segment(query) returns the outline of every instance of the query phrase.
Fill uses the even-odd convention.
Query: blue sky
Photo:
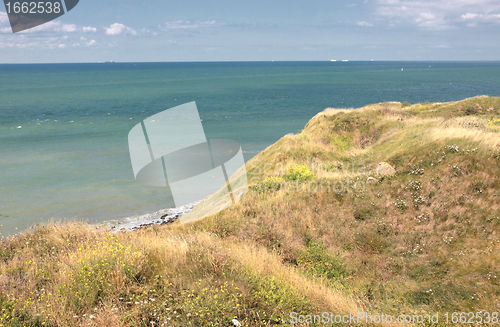
[[[351,1],[303,0],[202,1],[194,0],[173,1],[157,0],[80,0],[79,4],[71,11],[58,19],[27,31],[15,34],[11,32],[4,6],[0,4],[0,63],[70,62],[123,61],[189,61],[332,60],[500,60],[500,0],[372,0]]]

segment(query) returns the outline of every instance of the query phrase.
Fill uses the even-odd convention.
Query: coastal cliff
[[[0,322],[4,326],[248,326],[294,323],[293,319],[329,313],[328,317],[366,312],[372,315],[415,316],[449,312],[449,321],[440,320],[441,325],[452,325],[452,312],[493,312],[499,308],[500,286],[500,98],[482,96],[456,102],[414,104],[394,102],[370,105],[357,109],[327,109],[313,117],[300,134],[287,135],[246,163],[250,191],[239,203],[217,214],[193,223],[155,226],[128,233],[112,233],[103,227],[77,223],[57,224],[40,227],[2,241],[0,247],[0,303],[2,311]]]

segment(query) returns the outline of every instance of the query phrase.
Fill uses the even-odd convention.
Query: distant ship
[[[342,60],[342,62],[348,62],[350,60]]]
[[[117,63],[114,61],[105,61],[103,62],[99,61],[99,63]]]
[[[336,62],[338,60],[332,59],[331,62]]]

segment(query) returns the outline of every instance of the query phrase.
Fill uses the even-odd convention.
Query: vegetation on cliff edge
[[[305,314],[364,312],[393,315],[456,312],[500,311],[500,98],[478,97],[457,102],[426,104],[381,103],[354,110],[328,109],[314,116],[299,135],[287,135],[248,162],[249,192],[239,203],[217,214],[193,223],[156,226],[130,233],[112,233],[103,227],[77,223],[51,224],[2,240],[0,246],[0,326],[231,326],[234,318],[244,326],[288,324],[290,311]],[[395,174],[379,174],[376,169],[381,161],[395,168]]]

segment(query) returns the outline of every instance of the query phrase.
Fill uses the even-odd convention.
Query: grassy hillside
[[[368,312],[393,315],[455,312],[500,311],[500,102],[500,98],[478,97],[458,102],[428,104],[384,103],[353,110],[328,109],[315,116],[299,135],[287,135],[246,164],[251,188],[247,196],[235,206],[203,220],[183,225],[176,223],[128,233],[111,233],[100,227],[74,223],[41,227],[2,241],[0,247],[0,326],[232,326],[235,318],[244,326],[274,325],[290,321],[290,312],[305,314]],[[395,173],[381,174],[392,167]]]

